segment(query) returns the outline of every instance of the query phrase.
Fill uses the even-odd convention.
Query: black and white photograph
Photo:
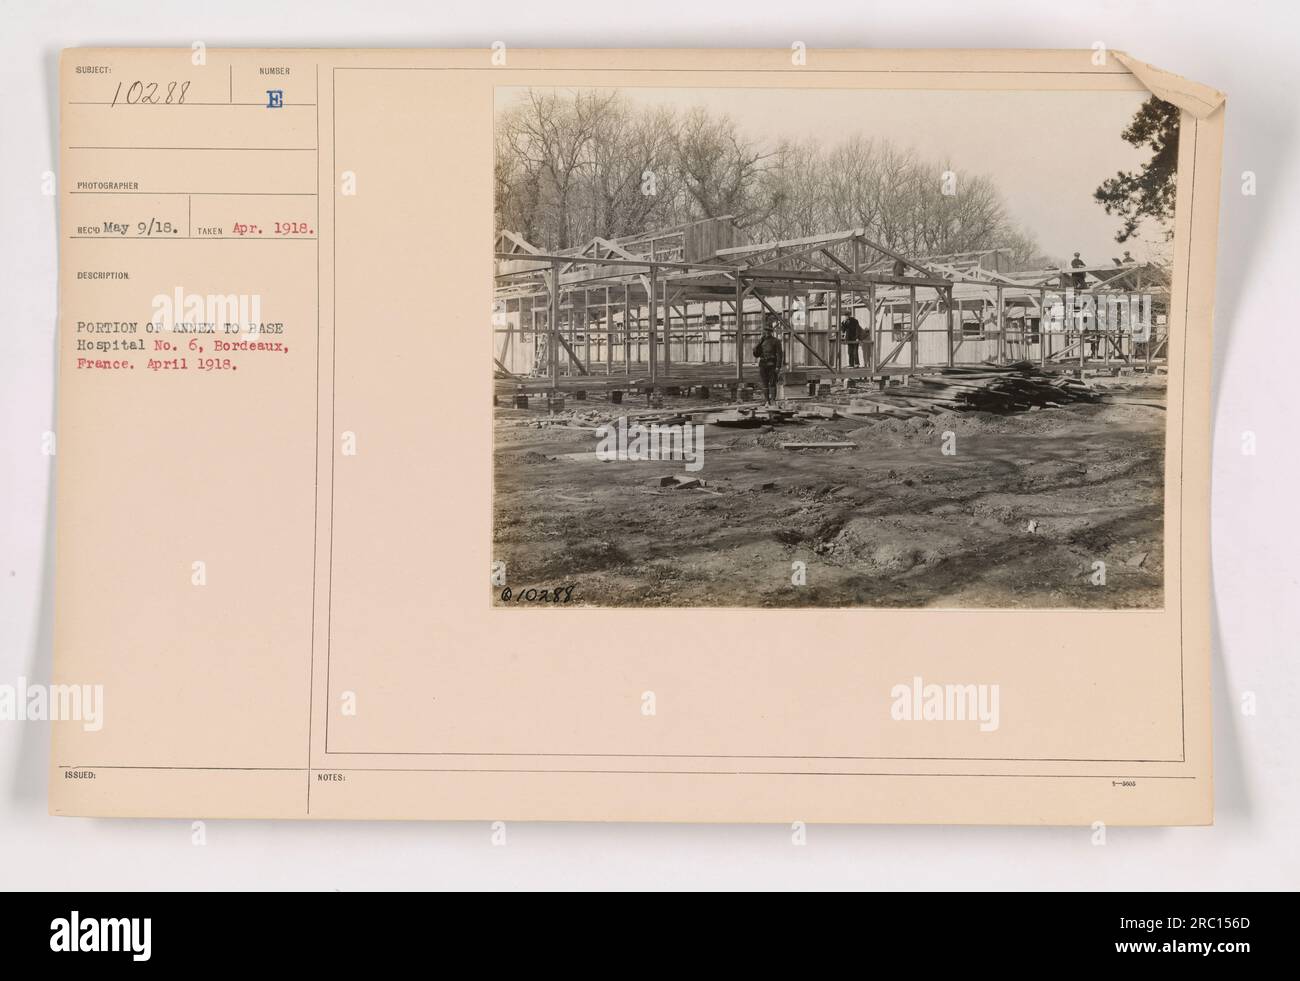
[[[1180,111],[1153,95],[1124,92],[592,88],[498,88],[495,109],[495,300],[492,317],[495,418],[495,548],[513,580],[544,583],[535,599],[604,606],[1162,608],[1168,324]],[[499,588],[497,605],[527,606],[536,600]]]

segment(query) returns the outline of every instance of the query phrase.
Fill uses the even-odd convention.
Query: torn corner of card
[[[72,49],[62,53],[60,107],[60,308],[54,681],[0,689],[0,709],[53,721],[50,804],[53,814],[130,816],[1200,825],[1211,821],[1208,499],[1211,331],[1224,95],[1115,52],[791,51],[221,50]]]

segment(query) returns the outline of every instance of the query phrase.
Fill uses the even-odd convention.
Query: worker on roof
[[[763,326],[762,337],[753,350],[753,355],[758,361],[760,377],[764,393],[765,404],[770,405],[776,395],[779,377],[784,365],[784,352],[782,343],[775,335],[772,323],[770,319]]]
[[[1131,264],[1136,264],[1136,260],[1132,257],[1130,252],[1126,250],[1123,255],[1122,263],[1126,265]]]
[[[1075,290],[1085,290],[1087,285],[1086,273],[1079,271],[1072,273],[1072,284]],[[1070,263],[1071,269],[1080,270],[1086,268],[1086,264],[1081,258],[1079,252],[1075,252]]]

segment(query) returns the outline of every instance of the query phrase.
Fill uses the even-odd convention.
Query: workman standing
[[[761,339],[753,350],[753,356],[757,359],[766,405],[770,405],[776,395],[778,380],[784,365],[784,352],[782,342],[775,336],[771,321],[764,324]]]
[[[860,367],[860,352],[861,326],[859,321],[851,315],[841,323],[842,338],[847,347],[849,359],[849,367]]]

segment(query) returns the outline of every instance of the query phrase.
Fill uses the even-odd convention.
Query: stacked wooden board
[[[872,397],[872,401],[924,410],[977,410],[1000,413],[1020,412],[1034,408],[1053,407],[1082,401],[1095,402],[1102,400],[1100,394],[1074,378],[1044,373],[1028,361],[1003,366],[991,365],[964,366],[942,369],[938,375],[918,377],[908,385],[891,387]]]
[[[1024,411],[1036,407],[1057,406],[1081,401],[1100,402],[1100,395],[1079,380],[1066,376],[1045,374],[1028,362],[1019,362],[1010,365],[945,368],[937,378],[919,377],[915,383],[893,391],[911,398],[919,398],[947,404],[952,408],[963,408],[1002,413]]]

